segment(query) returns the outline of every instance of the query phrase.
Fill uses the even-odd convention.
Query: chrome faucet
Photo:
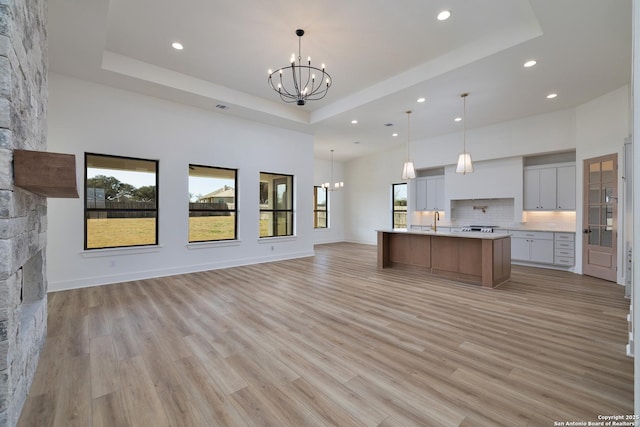
[[[440,220],[439,213],[437,209],[434,209],[434,220],[432,228],[432,229],[435,233],[437,230],[437,223],[438,222],[435,222]]]

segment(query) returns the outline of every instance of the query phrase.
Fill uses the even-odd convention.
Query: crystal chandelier
[[[331,181],[325,183],[321,185],[322,188],[326,188],[329,191],[337,191],[343,188],[344,184],[342,181],[336,182],[333,181],[334,158],[334,151],[335,150],[331,149]]]
[[[297,60],[297,64],[295,54],[291,54],[290,65],[273,71],[269,70],[268,82],[271,88],[279,94],[281,99],[287,103],[291,103],[295,102],[301,106],[305,105],[307,100],[319,100],[324,98],[331,84],[331,77],[326,73],[324,64],[319,68],[311,66],[311,57],[307,58],[307,63],[303,65],[301,61],[301,39],[304,34],[304,30],[297,28],[296,33],[299,39],[299,50]]]

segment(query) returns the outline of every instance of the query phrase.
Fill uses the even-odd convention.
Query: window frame
[[[192,211],[199,212],[232,212],[232,216],[234,217],[234,237],[230,238],[206,240],[199,240],[191,241],[189,237],[190,229],[190,224],[188,228],[187,239],[190,245],[191,244],[234,241],[238,240],[238,217],[237,213],[238,207],[238,169],[204,165],[194,164],[189,163],[189,168],[194,167],[230,171],[234,172],[234,210],[225,209],[227,210],[219,209],[207,209],[197,210],[191,209],[191,203],[189,200],[189,219]]]
[[[273,227],[273,218],[276,218],[278,213],[291,213],[291,234],[273,235],[273,234],[264,236],[260,235],[260,226],[258,230],[259,238],[262,239],[286,237],[290,237],[295,236],[295,200],[294,193],[295,183],[294,175],[290,174],[261,171],[259,173],[259,186],[262,182],[262,174],[277,176],[284,178],[290,178],[290,187],[289,191],[290,203],[291,208],[287,209],[267,209],[262,207],[263,203],[261,203],[261,188],[259,191],[259,210],[260,216],[264,213],[272,213],[272,219],[270,227]],[[272,232],[273,228],[271,228]]]
[[[391,200],[392,210],[391,221],[393,229],[398,228],[408,228],[408,183],[393,183],[391,187]],[[405,186],[406,190],[407,198],[407,205],[404,210],[396,210],[396,206],[395,201],[396,201],[395,194],[395,190],[396,186]],[[404,213],[406,217],[405,223],[405,227],[396,227],[396,223],[395,219],[396,213]]]
[[[83,203],[84,209],[84,251],[105,250],[109,250],[126,248],[145,247],[159,247],[159,160],[138,158],[134,157],[85,152],[84,159],[84,199]],[[155,208],[121,208],[117,209],[111,208],[90,208],[87,206],[88,196],[88,188],[87,184],[88,176],[88,172],[87,161],[89,156],[120,159],[147,162],[151,162],[155,164]],[[96,247],[88,248],[88,212],[108,212],[110,211],[121,212],[155,212],[155,243],[143,244]]]
[[[314,192],[313,211],[314,215],[313,219],[314,223],[314,229],[329,229],[329,193],[328,188],[321,186],[314,186]],[[325,209],[318,209],[318,198],[317,194],[319,190],[323,190],[325,194]],[[325,226],[318,226],[318,213],[325,213]]]

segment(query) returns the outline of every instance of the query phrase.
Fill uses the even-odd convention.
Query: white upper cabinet
[[[542,210],[546,211],[557,210],[575,210],[575,187],[576,183],[575,174],[575,165],[534,167],[527,167],[524,171],[524,210]]]
[[[445,210],[444,185],[444,177],[440,176],[434,177],[422,177],[416,179],[416,210],[436,210],[443,211]]]
[[[575,165],[557,167],[557,210],[576,210],[576,169]]]
[[[415,209],[419,211],[427,210],[427,182],[426,178],[417,178],[415,181],[416,196],[415,199],[416,200]]]
[[[427,210],[434,210],[445,211],[444,202],[444,177],[438,177],[436,178],[431,178],[427,180]]]

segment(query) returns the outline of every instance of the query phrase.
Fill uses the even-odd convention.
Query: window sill
[[[142,247],[113,248],[98,249],[86,250],[80,253],[83,258],[91,258],[111,256],[115,256],[137,254],[141,254],[159,252],[162,250],[162,246],[157,246]]]
[[[297,238],[294,234],[293,236],[283,236],[267,237],[259,238],[258,241],[259,244],[267,244],[277,242],[289,241],[293,241],[297,240]]]
[[[242,242],[239,240],[226,240],[224,241],[217,241],[197,242],[193,242],[186,244],[186,248],[190,250],[206,249],[211,248],[220,247],[239,246]]]

